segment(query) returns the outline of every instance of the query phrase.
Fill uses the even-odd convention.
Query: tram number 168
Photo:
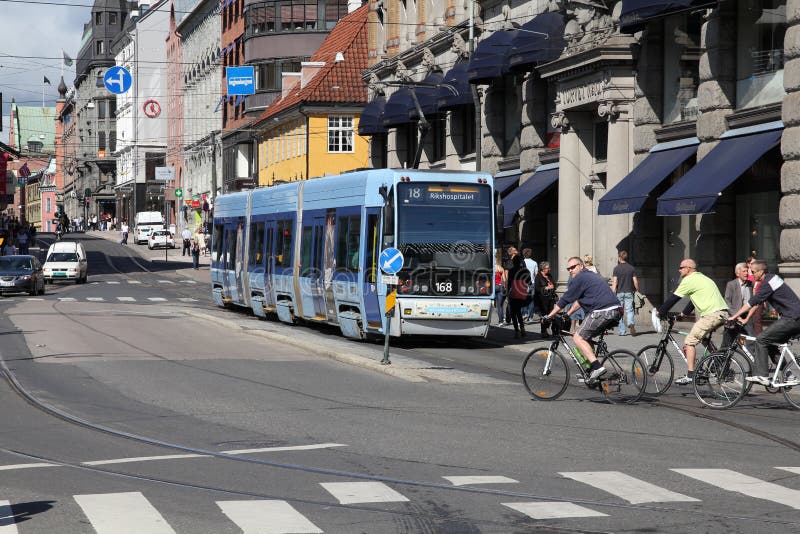
[[[446,282],[436,282],[436,291],[439,293],[448,293],[452,292],[453,286],[452,282],[448,281],[444,281]]]

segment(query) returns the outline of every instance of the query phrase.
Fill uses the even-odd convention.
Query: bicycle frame
[[[770,379],[770,387],[777,388],[782,388],[790,384],[779,381],[779,376],[782,371],[784,360],[789,364],[795,363],[793,364],[797,365],[797,361],[795,356],[789,348],[790,343],[777,345],[782,350],[773,375]]]
[[[551,340],[550,350],[553,351],[557,350],[559,345],[563,345],[566,349],[569,356],[575,365],[579,370],[584,380],[588,378],[588,374],[575,355],[574,351],[576,347],[570,344],[567,340],[569,332],[559,328],[558,331],[554,331],[555,339]],[[589,343],[593,345],[596,358],[599,360],[608,353],[607,345],[604,339],[605,331],[598,336],[596,341],[590,340]],[[549,368],[550,363],[548,360],[547,367]]]
[[[668,318],[668,327],[657,346],[657,355],[650,367],[649,372],[654,372],[659,369],[666,350],[667,343],[671,343],[686,364],[688,365],[688,361],[684,352],[684,348],[680,346],[673,336],[673,332],[686,336],[690,333],[673,329],[676,317],[671,315]],[[710,335],[700,340],[705,349],[705,353],[695,360],[698,361],[707,354],[718,350]],[[742,344],[742,347],[753,362],[754,360],[752,356]]]

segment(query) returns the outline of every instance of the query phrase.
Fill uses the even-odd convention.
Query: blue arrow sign
[[[129,71],[125,68],[121,66],[114,66],[107,70],[104,76],[104,85],[108,91],[114,94],[122,94],[128,91],[132,84],[132,77]]]
[[[244,67],[226,67],[227,95],[250,95],[255,94],[254,66],[246,66]]]
[[[404,260],[403,254],[397,248],[389,247],[382,251],[379,257],[379,264],[382,271],[387,274],[395,274],[401,270],[403,266]]]

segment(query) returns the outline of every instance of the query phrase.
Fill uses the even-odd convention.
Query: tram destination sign
[[[423,205],[427,206],[444,205],[486,205],[486,197],[489,193],[489,188],[485,187],[469,185],[408,184],[402,184],[400,197],[404,205]]]

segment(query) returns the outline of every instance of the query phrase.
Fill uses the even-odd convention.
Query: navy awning
[[[445,111],[458,106],[467,105],[474,105],[474,102],[467,75],[468,62],[464,61],[455,64],[443,77],[442,83],[451,86],[456,90],[457,94],[455,94],[446,87],[440,87],[438,93],[438,103],[440,111]]]
[[[471,57],[467,71],[469,83],[475,84],[488,83],[493,79],[501,77],[509,72],[509,59],[508,55],[513,39],[517,36],[517,31],[509,31],[499,30],[479,42]]]
[[[510,193],[518,184],[521,176],[521,172],[518,168],[517,170],[497,173],[494,178],[494,190],[499,193],[502,197]]]
[[[562,13],[557,12],[551,12],[538,15],[521,26],[512,42],[509,54],[509,65],[511,69],[526,69],[536,64],[552,61],[558,58],[565,48],[564,30],[565,26]]]
[[[659,150],[657,145],[651,152],[638,166],[600,199],[598,209],[598,215],[611,215],[638,212],[652,191],[681,164],[696,153],[699,141],[694,137],[690,144],[684,143],[679,147],[669,149]]]
[[[411,93],[411,89],[407,87],[399,87],[390,97],[385,105],[383,117],[383,124],[385,128],[391,128],[407,124],[418,120],[419,116]]]
[[[641,30],[651,20],[684,11],[714,7],[718,4],[718,0],[623,0],[620,18],[620,32],[631,34]]]
[[[430,72],[422,82],[426,84],[436,85],[436,87],[426,86],[417,86],[414,88],[423,114],[427,116],[439,112],[438,95],[439,89],[438,85],[442,83],[444,76],[442,72]]]
[[[525,181],[515,190],[502,199],[502,203],[504,208],[504,227],[508,227],[512,226],[514,217],[516,213],[534,199],[545,191],[557,181],[559,176],[558,164],[547,164],[539,167],[533,175]]]
[[[359,136],[381,134],[386,132],[383,122],[384,111],[386,104],[386,98],[382,95],[377,95],[374,99],[367,104],[362,111],[360,116],[358,130]]]
[[[777,121],[778,128],[766,131],[762,130],[756,133],[740,134],[732,130],[722,137],[719,144],[692,168],[688,173],[661,196],[658,200],[657,215],[664,216],[711,213],[722,191],[731,184],[764,154],[779,143],[782,135],[782,124]],[[742,131],[752,131],[752,128],[743,128]]]

